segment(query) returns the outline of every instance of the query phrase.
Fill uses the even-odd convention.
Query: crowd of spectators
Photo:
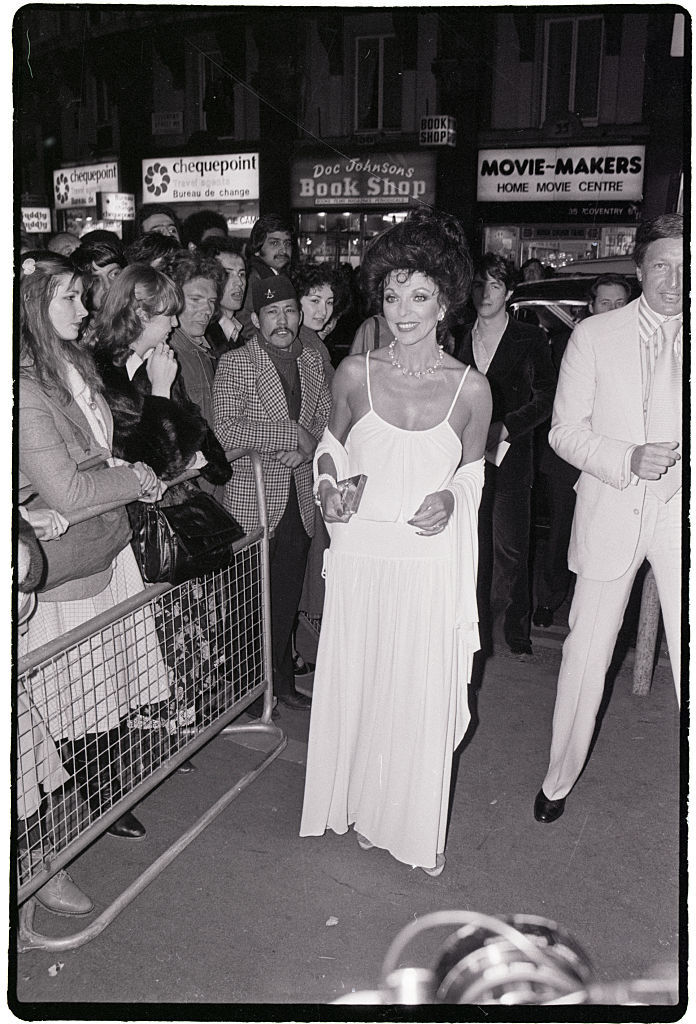
[[[294,678],[301,663],[293,638],[299,607],[319,621],[324,599],[322,566],[330,538],[311,494],[312,458],[329,418],[333,374],[345,354],[385,349],[393,339],[382,311],[365,302],[353,269],[299,259],[292,223],[275,213],[259,217],[246,244],[230,236],[224,216],[204,209],[181,222],[171,207],[149,203],[137,211],[134,240],[127,246],[112,232],[57,233],[43,249],[25,250],[19,256],[19,512],[35,562],[43,559],[43,570],[21,581],[37,598],[24,608],[20,651],[25,654],[144,588],[130,545],[129,514],[137,501],[165,500],[172,483],[186,468],[201,471],[196,486],[208,490],[249,529],[254,522],[252,477],[230,469],[222,448],[251,445],[262,452],[272,530],[271,571],[275,688],[282,706],[310,708],[312,691],[297,691]],[[558,366],[544,330],[515,322],[505,308],[515,283],[550,276],[538,260],[529,259],[516,274],[502,258],[487,254],[475,266],[471,305],[441,332],[444,351],[487,372],[493,395],[493,419],[487,443],[486,479],[479,523],[483,570],[479,582],[479,618],[491,626],[496,610],[502,618],[504,638],[513,653],[530,657],[530,590],[531,490],[535,479],[534,436],[550,418]],[[100,696],[88,710],[75,698],[76,678],[57,669],[42,693],[22,694],[21,715],[40,718],[51,754],[40,792],[75,782],[83,787],[90,807],[104,809],[121,793],[117,769],[109,752],[128,715],[156,701],[169,706],[181,697],[176,665],[158,660],[144,694],[118,667],[118,657],[91,681]],[[538,625],[549,625],[570,584],[565,555],[572,505],[572,475],[548,465],[557,528],[534,615]],[[62,871],[37,894],[48,908],[63,913],[87,913],[92,903]],[[589,316],[626,303],[629,289],[623,279],[609,274],[596,282],[589,297]],[[130,811],[108,829],[118,838],[142,838],[146,829]],[[124,507],[73,526],[69,520],[97,503],[122,499]],[[25,794],[22,805],[26,819],[41,813],[41,801]],[[99,784],[84,777],[90,758],[98,766]],[[183,694],[183,712],[196,696]]]

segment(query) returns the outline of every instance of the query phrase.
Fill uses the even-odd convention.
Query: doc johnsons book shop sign
[[[436,174],[436,154],[427,152],[364,153],[357,156],[337,156],[317,158],[311,156],[296,158],[293,162],[291,176],[292,207],[296,209],[342,206],[354,209],[376,207],[405,207],[417,201],[433,204],[435,200]]]

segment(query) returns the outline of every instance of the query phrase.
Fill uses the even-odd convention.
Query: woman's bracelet
[[[323,481],[329,482],[334,489],[337,489],[337,482],[335,478],[329,474],[321,473],[317,478],[313,488],[314,501],[317,506],[321,506],[321,503],[318,492],[319,485]]]

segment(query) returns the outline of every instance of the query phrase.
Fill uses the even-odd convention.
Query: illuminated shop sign
[[[446,115],[429,115],[420,119],[419,145],[430,145],[456,147],[456,118]]]
[[[22,224],[22,228],[27,234],[42,233],[50,233],[52,229],[51,224],[51,210],[47,207],[21,207]]]
[[[151,158],[142,161],[142,183],[143,203],[162,202],[166,203],[208,201],[253,200],[259,198],[259,164],[258,153],[214,154],[213,155]]]
[[[118,220],[122,221],[135,219],[135,195],[129,193],[105,192],[98,195],[98,212],[101,217],[110,220]]]
[[[539,148],[480,150],[478,157],[478,201],[535,201],[562,200],[566,201],[619,200],[633,201],[642,199],[645,146],[628,146]]]
[[[69,166],[53,172],[55,204],[57,210],[78,206],[95,206],[97,192],[114,192],[118,190],[118,161],[89,165]]]
[[[336,206],[355,208],[383,207],[405,207],[416,201],[433,204],[435,200],[436,154],[425,152],[404,152],[389,154],[375,153],[359,156],[323,158],[308,157],[298,158],[293,162],[291,186],[292,207],[297,208],[318,208]]]

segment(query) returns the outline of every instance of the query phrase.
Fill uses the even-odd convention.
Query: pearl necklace
[[[444,358],[444,350],[442,345],[438,345],[439,353],[437,362],[432,365],[421,370],[410,371],[406,368],[397,360],[395,352],[396,339],[394,338],[389,346],[390,357],[393,368],[400,370],[404,376],[419,378],[434,374],[442,365]]]

